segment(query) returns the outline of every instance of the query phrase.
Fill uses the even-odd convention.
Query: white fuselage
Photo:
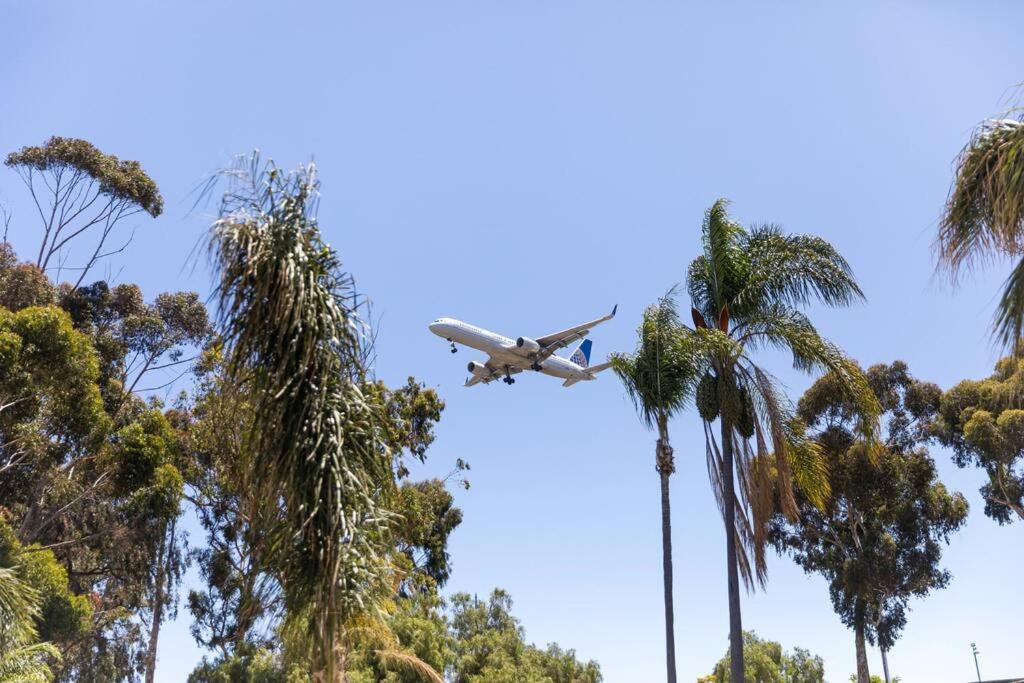
[[[518,347],[515,340],[452,318],[441,318],[430,324],[429,329],[435,334],[449,341],[479,350],[488,354],[497,366],[495,370],[500,373],[508,368],[528,369],[534,361],[528,354]],[[541,373],[560,378],[582,381],[595,379],[594,375],[567,359],[554,355],[538,362]]]

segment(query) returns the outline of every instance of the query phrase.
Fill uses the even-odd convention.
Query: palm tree
[[[706,370],[696,388],[696,404],[704,422],[709,473],[726,528],[731,667],[731,681],[744,681],[739,581],[741,574],[748,589],[766,582],[765,550],[768,519],[777,505],[791,519],[798,515],[792,487],[797,484],[814,500],[822,501],[829,494],[820,451],[802,437],[798,424],[792,418],[789,402],[772,375],[755,363],[750,353],[767,347],[790,351],[796,368],[808,372],[816,370],[838,373],[865,416],[861,429],[871,437],[878,404],[857,365],[846,357],[837,346],[822,338],[800,308],[816,300],[830,306],[844,306],[863,297],[846,261],[826,241],[813,236],[786,235],[773,225],[746,229],[729,218],[725,199],[718,201],[706,212],[702,228],[703,253],[689,265],[688,288],[692,303],[695,346],[704,356]],[[710,425],[716,418],[720,424],[718,440]]]
[[[660,477],[667,674],[668,683],[676,682],[672,575],[671,523],[670,512],[669,478],[675,470],[673,450],[669,440],[668,423],[670,418],[681,410],[690,397],[699,374],[694,363],[700,360],[690,347],[690,338],[679,322],[673,289],[667,295],[645,310],[638,332],[638,342],[634,354],[613,354],[612,367],[625,386],[644,424],[658,432],[655,454],[655,468]]]
[[[955,177],[940,224],[937,246],[940,264],[955,280],[963,271],[1002,256],[1019,257],[1024,253],[1024,108],[1016,108],[998,120],[990,120],[980,125],[957,159]],[[1024,334],[1024,258],[1020,258],[1005,283],[994,320],[994,335],[1000,344],[1018,356],[1022,352],[1021,339]]]
[[[380,434],[384,415],[362,390],[367,378],[366,361],[369,347],[352,278],[342,272],[336,253],[321,240],[316,218],[318,183],[313,165],[286,174],[255,155],[228,171],[228,186],[211,233],[210,254],[217,274],[220,324],[230,378],[252,392],[254,403],[253,457],[250,486],[266,500],[281,501],[283,522],[268,531],[273,565],[280,573],[287,610],[308,615],[317,680],[333,681],[344,676],[344,625],[372,608],[376,599],[386,593],[386,536],[381,530],[387,515],[377,504],[393,483],[389,455]]]
[[[37,633],[33,622],[40,612],[38,592],[18,578],[16,569],[0,567],[0,683],[47,683],[55,678],[48,662],[60,660],[60,652],[50,643],[36,643]]]

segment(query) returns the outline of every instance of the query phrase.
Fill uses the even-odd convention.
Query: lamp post
[[[978,657],[979,651],[977,648],[976,644],[972,642],[971,646],[975,664],[978,682],[981,683],[980,670],[978,664]]]

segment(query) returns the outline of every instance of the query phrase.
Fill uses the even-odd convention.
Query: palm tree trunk
[[[891,683],[890,679],[890,675],[888,663],[887,658],[887,649],[880,647],[881,658],[882,660],[885,683]]]
[[[673,578],[669,481],[670,476],[674,470],[674,461],[672,449],[669,443],[666,418],[659,419],[659,437],[656,450],[656,466],[660,479],[661,501],[664,598],[666,646],[667,683],[677,683],[676,670],[674,636]]]
[[[870,683],[870,677],[867,658],[865,643],[864,627],[862,623],[858,623],[855,629],[856,661],[857,667],[857,683]]]
[[[723,489],[722,494],[727,544],[727,567],[730,639],[730,665],[731,681],[742,683],[744,680],[743,639],[741,617],[735,522],[735,512],[736,500],[734,487],[732,426],[723,414],[721,422],[722,450],[723,460],[722,483]]]

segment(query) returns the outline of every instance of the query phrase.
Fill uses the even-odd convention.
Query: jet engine
[[[541,349],[540,344],[534,340],[526,337],[519,337],[516,342],[516,346],[530,354],[535,354]]]
[[[491,371],[483,364],[471,360],[468,364],[467,369],[471,374],[482,379],[489,377],[491,375]]]

